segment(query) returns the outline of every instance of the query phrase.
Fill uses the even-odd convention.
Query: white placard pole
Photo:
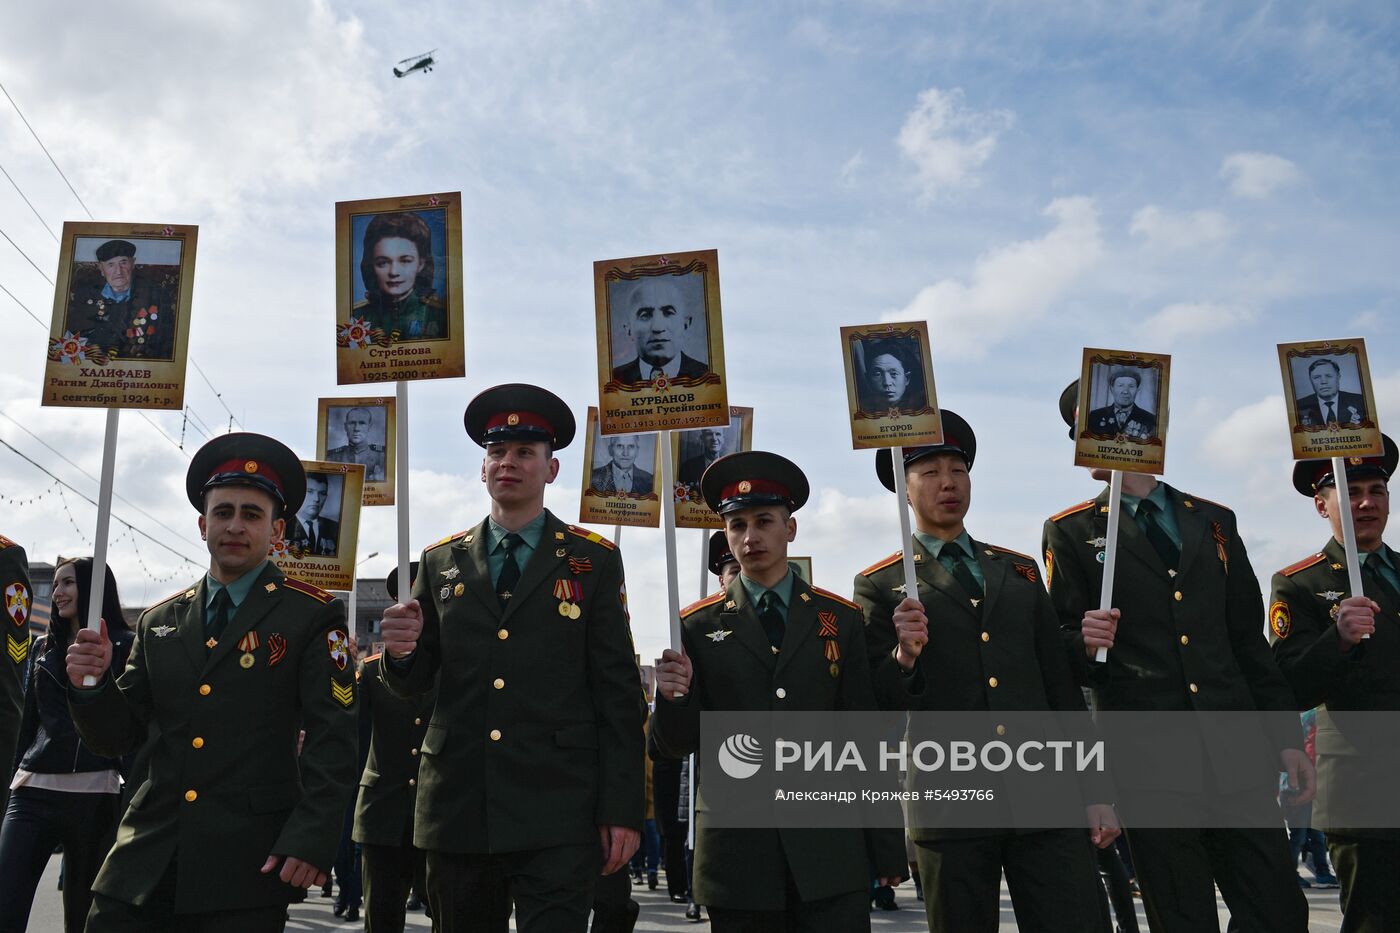
[[[912,541],[912,535],[905,474],[903,446],[891,447],[891,462],[899,513],[903,556],[904,584],[904,593],[907,598],[919,599]]]
[[[661,431],[657,437],[660,445],[662,522],[665,539],[665,551],[667,571],[668,619],[669,640],[672,650],[682,651],[680,620],[674,496],[674,472],[671,449],[671,431]]]
[[[708,529],[700,529],[701,535],[699,590],[698,599],[703,599],[707,594],[709,570],[708,557],[708,544],[711,533]]]
[[[1337,493],[1337,505],[1340,516],[1349,582],[1350,592],[1353,596],[1364,596],[1364,588],[1360,569],[1359,554],[1355,534],[1346,469],[1346,459],[1341,457],[1331,457],[1332,473]],[[1361,638],[1370,638],[1369,634],[1363,634]]]
[[[695,774],[695,754],[690,754],[687,758],[688,779],[687,784],[688,832],[687,846],[693,851],[695,847],[696,833],[695,805],[696,801]]]
[[[408,381],[398,381],[396,389],[396,482],[398,579],[399,602],[407,602],[411,597],[412,581],[410,563],[410,513]]]
[[[99,490],[97,523],[85,626],[88,630],[100,632],[107,563],[107,553],[114,479],[115,457],[120,412],[120,408],[109,408],[107,412]],[[85,675],[83,681],[85,687],[95,686],[97,681],[93,675]]]
[[[1123,475],[1122,470],[1112,470],[1110,480],[1104,564],[1099,610],[1104,611],[1113,608],[1113,591],[1120,522]],[[1101,647],[1095,652],[1095,661],[1099,663],[1106,661],[1108,649]]]
[[[623,526],[620,524],[616,524],[613,529],[613,542],[620,546],[620,542]]]

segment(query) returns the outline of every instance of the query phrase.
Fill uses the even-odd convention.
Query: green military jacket
[[[1274,574],[1269,617],[1274,655],[1297,696],[1299,710],[1318,706],[1316,742],[1318,785],[1312,824],[1328,831],[1400,839],[1400,829],[1355,829],[1348,821],[1349,803],[1365,807],[1371,801],[1394,799],[1394,779],[1400,771],[1396,729],[1392,717],[1356,714],[1400,711],[1400,606],[1395,595],[1363,574],[1364,594],[1381,606],[1373,636],[1344,652],[1333,615],[1341,601],[1351,595],[1343,545],[1331,538],[1322,550]],[[1387,548],[1392,561],[1400,566],[1395,550]]]
[[[1103,664],[1092,662],[1085,653],[1081,625],[1085,612],[1099,607],[1107,529],[1108,491],[1050,517],[1044,525],[1043,541],[1050,598],[1058,615],[1069,656],[1080,682],[1092,687],[1096,710],[1185,711],[1276,711],[1293,709],[1293,694],[1270,653],[1264,633],[1263,604],[1257,581],[1231,509],[1166,487],[1182,542],[1179,568],[1168,569],[1132,516],[1123,513],[1112,602],[1121,613],[1114,646]],[[1276,764],[1279,750],[1301,747],[1300,733],[1287,717],[1271,717],[1256,749],[1233,749]],[[1162,786],[1191,790],[1204,786],[1204,762],[1197,760],[1154,772]],[[1241,771],[1232,758],[1215,761],[1215,786],[1223,792],[1258,785],[1260,775]],[[1126,751],[1137,740],[1147,754],[1154,736],[1140,733],[1119,748]]]
[[[677,702],[658,697],[650,728],[659,750],[667,757],[681,758],[697,750],[702,710],[799,711],[853,711],[878,709],[866,654],[863,613],[855,603],[811,586],[795,575],[782,649],[775,656],[741,580],[736,578],[727,589],[687,608],[682,614],[682,641],[695,673],[691,691]],[[785,908],[789,872],[804,902],[866,889],[873,864],[877,875],[902,877],[908,874],[902,831],[895,829],[822,828],[782,829],[774,828],[728,829],[707,826],[710,804],[700,775],[696,803],[696,840],[693,876],[694,902],[737,910],[777,910]],[[819,637],[819,612],[835,614],[837,661],[830,660],[826,637]]]
[[[374,655],[365,659],[361,678],[360,715],[371,722],[370,744],[365,768],[360,778],[352,838],[356,843],[386,846],[412,845],[414,817],[421,746],[436,702],[436,691],[432,690],[409,701],[396,697],[387,690],[379,674],[382,656]]]
[[[397,341],[443,338],[450,336],[447,315],[447,308],[443,301],[435,295],[420,296],[415,290],[398,303],[367,299],[355,304],[353,311],[356,316],[368,316],[370,324],[383,330],[385,334],[396,335]]]
[[[177,867],[176,913],[194,913],[273,905],[299,899],[301,892],[260,869],[270,854],[300,858],[326,872],[334,861],[357,768],[354,666],[349,656],[344,603],[312,585],[288,577],[268,562],[213,650],[205,646],[205,580],[143,612],[125,672],[87,692],[70,688],[70,710],[83,742],[96,754],[115,757],[138,751],[148,762],[147,778],[136,790],[93,889],[120,902],[144,904],[173,859]],[[301,757],[297,756],[298,729],[307,732]]]
[[[422,607],[424,625],[417,649],[406,662],[381,663],[381,676],[391,692],[406,699],[423,694],[437,682],[438,701],[422,744],[414,841],[418,848],[461,853],[509,852],[596,842],[599,824],[641,829],[644,811],[644,741],[641,684],[630,629],[621,556],[615,545],[595,533],[563,523],[548,511],[540,539],[504,609],[500,605],[488,569],[489,534],[486,521],[424,550],[412,595]],[[576,619],[560,613],[561,591],[579,611]]]
[[[0,757],[4,764],[0,775],[5,779],[0,785],[0,807],[6,801],[11,777],[9,769],[14,759],[22,715],[24,673],[30,647],[29,616],[32,605],[32,590],[28,574],[28,564],[24,548],[0,535],[0,591],[5,617],[0,623],[4,630],[5,657],[0,659]]]
[[[984,576],[984,596],[974,601],[916,537],[912,543],[920,598],[928,619],[929,639],[909,675],[904,673],[893,656],[899,644],[892,613],[905,596],[902,550],[856,575],[853,595],[865,612],[868,653],[882,707],[923,711],[1065,711],[1073,714],[1063,724],[1046,722],[1047,727],[1089,731],[1067,738],[1092,738],[1085,703],[1063,646],[1058,621],[1032,557],[974,540],[974,554]],[[1006,793],[997,795],[998,817],[1010,826],[1034,825],[1017,818],[1019,810],[1040,808],[1036,787],[1046,792],[1048,784],[1029,778],[1019,788],[1014,772],[997,780]],[[988,830],[940,828],[936,807],[922,804],[914,811],[923,815],[909,833],[915,841],[982,836]],[[1102,776],[1083,775],[1085,803],[1112,803],[1112,787]],[[948,808],[967,806],[955,801]]]

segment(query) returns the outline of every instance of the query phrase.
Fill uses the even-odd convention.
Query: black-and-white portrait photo
[[[681,275],[645,275],[633,280],[616,280],[608,283],[611,341],[612,379],[625,386],[654,382],[661,376],[672,382],[679,378],[701,378],[710,372],[703,272]]]
[[[361,464],[365,466],[366,482],[386,482],[387,418],[384,406],[362,405],[328,406],[325,427],[325,460],[336,462]]]
[[[918,334],[906,336],[879,336],[854,341],[851,347],[853,369],[861,410],[873,414],[895,411],[916,412],[927,407],[927,394],[924,385],[920,340]]]
[[[306,478],[306,495],[300,510],[288,520],[284,535],[289,548],[307,554],[331,557],[337,556],[344,485],[344,477],[339,474],[308,472]]]
[[[680,432],[679,439],[679,467],[677,471],[678,482],[697,487],[704,472],[715,460],[738,450],[738,440],[741,436],[742,422],[740,418],[731,418],[729,425],[722,427],[709,427]]]
[[[1095,363],[1091,369],[1090,406],[1087,422],[1088,433],[1101,436],[1120,436],[1135,440],[1146,441],[1157,437],[1158,387],[1157,371],[1153,368]]]
[[[593,460],[590,474],[589,491],[602,495],[644,496],[656,493],[656,477],[653,471],[656,460],[656,434],[631,434],[604,436],[595,433],[593,448]]]
[[[1339,352],[1334,354],[1293,357],[1290,361],[1290,371],[1299,425],[1309,430],[1322,430],[1331,425],[1342,427],[1360,427],[1371,420],[1362,388],[1357,357],[1354,352]]]

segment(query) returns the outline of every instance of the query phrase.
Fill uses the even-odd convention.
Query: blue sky
[[[1396,14],[1387,4],[1024,3],[524,4],[185,3],[151,1],[99,18],[77,2],[15,11],[0,42],[0,76],[98,218],[201,224],[191,351],[245,425],[311,454],[316,396],[336,394],[331,345],[334,201],[443,190],[463,191],[468,377],[413,389],[414,549],[480,519],[479,453],[457,429],[466,400],[491,383],[534,380],[566,396],[580,418],[596,392],[591,276],[593,260],[683,249],[719,249],[731,402],[756,406],[755,444],[787,454],[807,468],[817,495],[800,517],[796,552],[814,554],[818,583],[848,593],[852,573],[898,546],[893,500],[875,483],[870,455],[849,450],[837,332],[841,324],[927,318],[940,400],[971,421],[981,441],[969,527],[976,537],[1035,553],[1044,516],[1097,492],[1072,459],[1054,404],[1086,345],[1165,352],[1175,357],[1168,481],[1234,507],[1261,575],[1321,545],[1326,529],[1292,490],[1275,344],[1281,340],[1365,336],[1384,425],[1400,407],[1397,138],[1400,74]],[[43,332],[1,294],[0,321],[9,336],[0,408],[95,474],[101,414],[37,409]],[[139,417],[124,418],[117,491],[186,535],[180,549],[200,558],[191,512],[179,502],[186,458]],[[53,227],[84,216],[7,104],[0,100],[0,161]],[[653,657],[666,631],[658,531],[623,533],[639,651]],[[45,559],[83,546],[53,498],[7,513],[0,529]],[[129,601],[152,601],[196,573],[143,545],[147,575],[124,544],[112,546]],[[51,277],[57,248],[8,184],[0,180],[0,225]],[[0,281],[47,320],[53,290],[7,243],[0,243]],[[576,516],[582,445],[569,449],[548,505],[567,518]],[[0,494],[36,494],[49,480],[0,449]],[[2,418],[0,435],[83,489],[94,485]],[[364,518],[361,553],[393,551],[393,510],[373,509]],[[697,593],[698,531],[681,534],[683,601]],[[437,45],[435,72],[394,80],[395,61]],[[205,423],[220,422],[220,404],[195,376],[188,400]],[[78,527],[90,528],[94,510],[73,501]],[[177,437],[179,415],[151,416]]]

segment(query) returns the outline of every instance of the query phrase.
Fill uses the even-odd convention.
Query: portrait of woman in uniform
[[[375,322],[396,343],[449,337],[447,306],[440,294],[446,283],[436,270],[440,262],[435,259],[433,221],[441,231],[444,213],[441,209],[377,214],[367,218],[356,218],[356,227],[364,219],[357,264],[363,296],[353,307],[353,312]],[[442,255],[442,237],[439,231],[437,255]]]

